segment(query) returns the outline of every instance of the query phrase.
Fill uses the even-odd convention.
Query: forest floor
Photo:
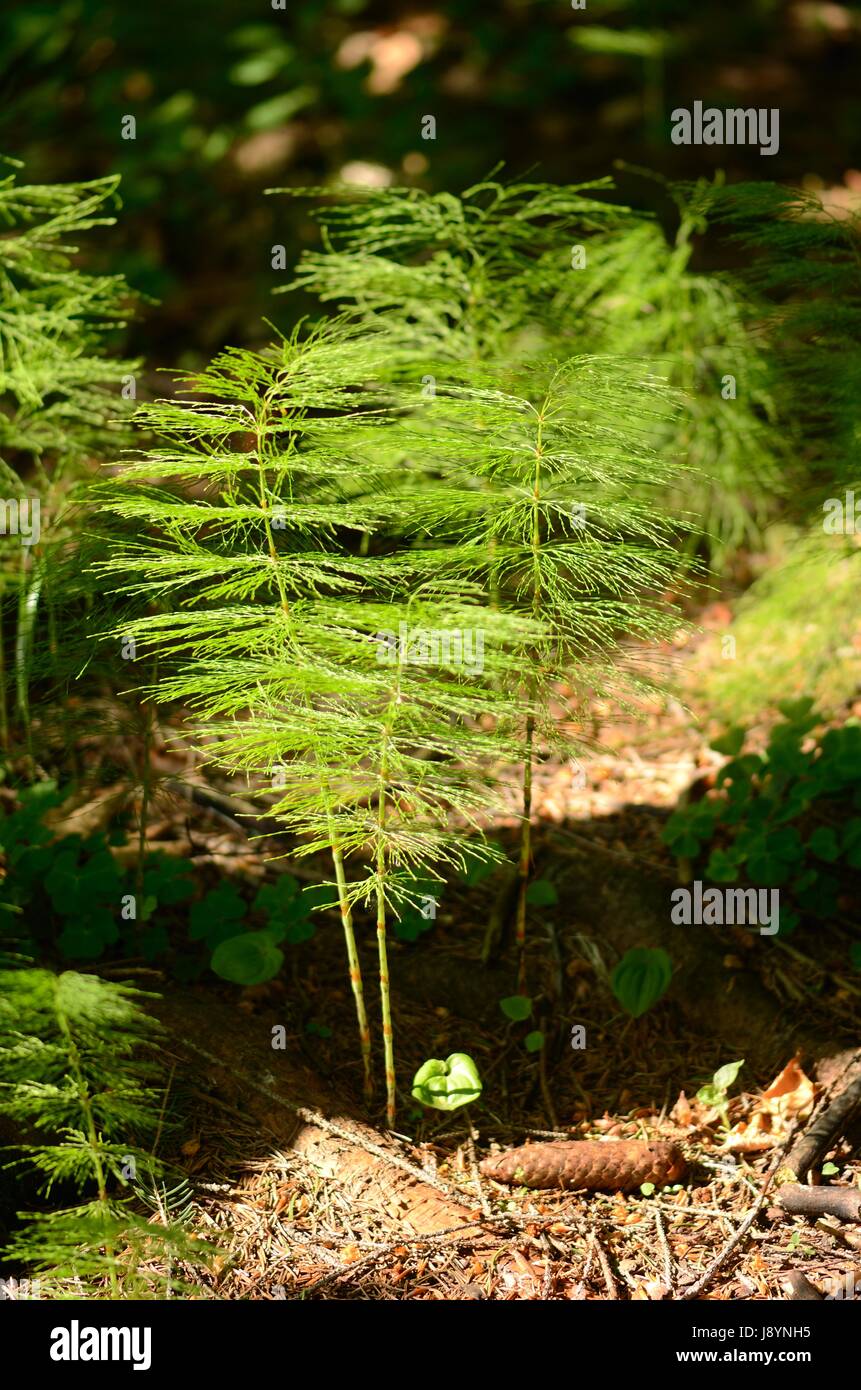
[[[538,765],[534,806],[536,872],[558,886],[558,904],[532,913],[526,965],[533,1013],[523,1024],[508,1021],[499,1000],[518,991],[511,938],[487,965],[480,960],[495,884],[448,884],[431,930],[415,941],[390,943],[400,1107],[396,1135],[383,1132],[381,1098],[364,1110],[353,1010],[337,920],[291,950],[284,974],[269,984],[239,991],[220,982],[178,987],[152,973],[140,982],[163,992],[180,1131],[165,1138],[162,1155],[183,1170],[191,1183],[194,1228],[219,1249],[203,1284],[210,1296],[229,1299],[720,1299],[785,1297],[786,1272],[802,1270],[822,1291],[840,1297],[861,1278],[861,1240],[852,1224],[788,1215],[774,1199],[774,1166],[857,1044],[858,985],[841,972],[837,938],[775,942],[740,928],[723,928],[703,966],[697,940],[685,984],[636,1021],[618,1012],[606,976],[625,944],[648,944],[678,869],[659,836],[666,817],[693,783],[709,784],[723,760],[708,742],[719,729],[672,700],[621,720],[595,706],[592,751],[563,766],[551,760]],[[528,1189],[481,1175],[479,1161],[510,1146],[550,1139],[659,1140],[680,1144],[688,1163],[683,1181],[624,1193]],[[238,827],[167,797],[159,799],[149,830],[151,846],[189,854],[204,881],[263,874],[261,847]],[[425,1110],[409,1098],[409,1080],[424,1060],[458,1051],[474,1057],[485,1086],[481,1102],[451,1114]],[[826,1180],[845,1188],[861,1184],[849,1137],[830,1146]],[[720,1067],[745,1059],[725,1109],[695,1095]],[[358,923],[373,1029],[377,1006],[372,925]],[[273,864],[308,881],[327,877],[324,864],[286,858]],[[493,829],[507,850],[515,845],[516,770],[512,769],[512,810]],[[530,1053],[524,1039],[538,1027],[545,1047]],[[155,747],[164,772],[176,772],[172,754]],[[578,863],[573,885],[563,870],[569,852]],[[627,892],[607,909],[601,894]],[[275,1028],[283,1029],[281,1051],[270,1042]],[[682,661],[697,664],[696,640]],[[766,738],[767,719],[752,737]]]
[[[699,613],[700,630],[663,655],[677,666],[679,699],[646,700],[625,716],[594,700],[583,752],[564,764],[548,756],[536,766],[533,806],[534,876],[553,884],[557,902],[531,911],[526,959],[530,1018],[513,1023],[499,1003],[519,991],[511,926],[486,964],[482,959],[489,918],[506,893],[497,878],[446,883],[435,919],[417,939],[390,941],[399,1106],[396,1134],[385,1131],[383,1096],[365,1108],[354,1015],[337,913],[323,914],[314,936],[289,947],[283,974],[267,984],[241,990],[209,975],[182,985],[166,970],[132,960],[96,968],[158,993],[170,1071],[169,1115],[157,1153],[185,1178],[190,1228],[216,1249],[208,1271],[190,1271],[206,1296],[222,1299],[760,1299],[784,1297],[786,1273],[800,1270],[824,1293],[861,1287],[861,1239],[851,1221],[790,1215],[777,1202],[775,1165],[826,1098],[855,1073],[860,978],[846,969],[846,934],[831,923],[783,941],[739,928],[671,928],[667,896],[681,873],[660,832],[681,798],[703,794],[725,760],[709,742],[725,727],[709,717],[700,677],[728,611],[718,604]],[[327,866],[277,838],[250,839],[241,819],[242,789],[205,774],[168,726],[157,726],[150,750],[154,774],[146,847],[188,860],[203,889],[231,880],[246,891],[284,871],[309,884],[329,877]],[[515,1145],[571,1140],[662,1141],[680,1146],[688,1168],[678,1182],[638,1184],[627,1192],[545,1189],[505,1184],[480,1171],[482,1161]],[[636,1020],[619,1011],[607,975],[628,946],[664,945],[674,962],[674,980],[664,1000]],[[410,1098],[411,1079],[425,1059],[465,1051],[475,1060],[485,1088],[479,1102],[449,1114],[425,1109]],[[117,811],[110,770],[138,757],[130,741],[105,735],[85,750],[100,795],[82,798],[62,829],[86,833],[109,824]],[[836,1139],[818,1161],[830,1186],[857,1190],[861,1180],[851,1133]],[[377,1069],[381,1071],[373,923],[357,919]],[[510,856],[517,841],[518,769],[510,769],[510,807],[491,829]],[[696,1096],[722,1066],[743,1062],[728,1098]],[[207,806],[176,793],[177,777],[215,794]],[[773,717],[766,712],[748,731],[753,746],[764,746]],[[860,701],[835,713],[834,722],[861,715]],[[541,1031],[544,1047],[531,1052],[525,1038]],[[117,796],[129,798],[128,779],[116,779]],[[132,842],[113,850],[119,857],[137,853]]]

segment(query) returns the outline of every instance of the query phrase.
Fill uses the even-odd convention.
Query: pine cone
[[[484,1160],[480,1166],[481,1174],[499,1181],[534,1188],[551,1188],[556,1187],[614,1191],[635,1189],[647,1181],[659,1186],[678,1181],[686,1171],[685,1159],[676,1145],[670,1142],[612,1141],[571,1141],[530,1144],[518,1147]]]

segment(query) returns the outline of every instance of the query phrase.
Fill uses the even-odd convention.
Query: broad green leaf
[[[310,919],[304,917],[287,926],[284,935],[284,939],[288,944],[295,945],[310,939],[316,934],[316,924]]]
[[[475,1101],[481,1094],[482,1086],[476,1065],[471,1057],[462,1053],[450,1054],[446,1060],[432,1059],[425,1062],[415,1075],[411,1092],[412,1096],[426,1106],[445,1111],[452,1111],[465,1104]]]
[[[834,863],[839,856],[840,849],[835,831],[831,827],[820,826],[815,829],[807,842],[807,849],[818,858],[827,863]]]
[[[244,918],[247,910],[247,904],[233,885],[225,883],[221,885],[191,907],[189,939],[211,941],[214,934],[220,931],[225,923],[235,924]]]
[[[500,859],[496,857],[489,858],[468,847],[463,852],[464,863],[463,868],[458,875],[468,887],[476,886],[492,875],[500,866]],[[487,842],[489,848],[501,851],[501,846],[495,841],[491,840]]]
[[[799,721],[805,720],[813,710],[815,702],[811,697],[803,697],[793,700],[778,701],[777,707],[784,718],[793,723]]]
[[[735,1082],[744,1063],[744,1058],[731,1063],[725,1064],[714,1073],[712,1080],[715,1087],[724,1092]]]
[[[264,884],[258,891],[253,902],[253,909],[270,914],[278,913],[299,896],[301,890],[298,880],[287,872],[279,875],[275,882]]]
[[[744,743],[746,732],[743,726],[734,726],[721,736],[713,740],[710,745],[716,752],[734,757],[740,753]]]
[[[712,851],[705,872],[705,877],[714,882],[734,882],[739,876],[739,867],[732,851],[716,849]]]
[[[414,942],[423,934],[433,927],[434,921],[431,917],[426,918],[419,912],[414,909],[405,909],[400,918],[392,917],[392,930],[397,939],[410,943]]]
[[[611,987],[617,1000],[631,1017],[638,1018],[662,997],[670,983],[672,975],[672,964],[667,952],[660,948],[633,948],[627,952],[616,966],[611,977]]]
[[[520,1022],[530,1017],[532,1010],[532,998],[525,996],[515,995],[503,998],[499,1001],[501,1010],[511,1021]]]
[[[212,954],[211,969],[220,977],[240,985],[247,986],[267,982],[278,974],[283,963],[283,953],[273,942],[270,934],[265,931],[241,933],[222,942]]]
[[[554,885],[547,880],[539,879],[529,884],[526,894],[526,902],[532,906],[552,906],[558,903],[558,893]]]

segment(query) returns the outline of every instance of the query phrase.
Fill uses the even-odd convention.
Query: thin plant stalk
[[[66,1043],[73,1078],[83,1116],[99,1201],[104,1211],[108,1212],[108,1199],[106,1178],[100,1152],[101,1144],[94,1113],[91,1093],[82,1069],[78,1050],[69,1021],[62,1006],[58,987],[55,981],[54,994],[54,1008],[59,1027]],[[105,1250],[109,1263],[109,1274],[112,1296],[116,1300],[120,1295],[114,1260],[114,1250],[106,1241]]]
[[[4,752],[9,753],[9,723],[6,686],[6,677],[3,620],[3,608],[5,600],[5,594],[0,591],[0,740]]]
[[[383,725],[379,775],[380,785],[377,813],[376,894],[377,919],[376,923],[377,937],[387,1107],[386,1112],[387,1125],[390,1129],[394,1128],[396,1108],[396,1082],[394,1058],[394,1048],[387,946],[386,904],[385,887],[387,870],[384,841],[387,813],[388,742],[390,736],[392,711],[400,697],[400,664],[398,670],[398,685],[390,702]]]
[[[384,850],[380,844],[377,854],[377,881],[376,892],[377,914],[377,931],[382,1027],[387,1100],[386,1115],[387,1127],[394,1128],[396,1111],[396,1079],[395,1075],[393,1033],[387,951],[385,890],[384,883],[386,869]],[[380,828],[384,822],[384,810],[380,817]]]
[[[350,982],[355,1006],[363,1070],[363,1092],[366,1102],[370,1102],[373,1095],[373,1084],[370,1034],[365,1003],[361,967],[351,910],[349,903],[343,855],[337,836],[328,802],[328,783],[322,778],[323,792],[327,802],[326,812],[329,831],[329,845],[338,889],[339,907],[348,961]],[[277,578],[281,607],[289,624],[291,621],[290,607],[278,564],[278,556],[272,531],[269,502],[265,486],[263,456],[266,416],[264,407],[262,426],[256,433],[260,504],[263,514],[269,556]]]
[[[154,714],[149,701],[144,701],[141,710],[144,721],[141,770],[141,797],[138,832],[138,859],[136,873],[136,893],[138,906],[142,909],[144,898],[144,882],[147,826],[148,822],[152,775],[151,757],[153,724]],[[154,670],[154,685],[157,678],[157,664]]]
[[[535,718],[534,712],[537,695],[537,682],[533,668],[529,680],[529,699],[530,711],[526,723],[523,768],[523,815],[521,830],[518,875],[518,891],[515,924],[515,934],[518,965],[518,989],[525,993],[526,981],[525,953],[526,945],[526,915],[528,886],[531,863],[531,823]],[[546,399],[537,416],[532,498],[532,522],[531,545],[533,577],[532,588],[532,616],[537,619],[541,617],[541,588],[539,558],[541,544],[540,513],[541,488],[542,430],[547,402]],[[532,662],[534,667],[535,657],[533,653]]]
[[[523,815],[521,827],[518,869],[518,891],[515,922],[515,934],[518,964],[517,985],[519,992],[524,993],[526,988],[526,973],[525,964],[527,896],[531,864],[531,824],[534,720],[531,714],[527,717],[523,770]]]
[[[350,905],[349,905],[343,855],[332,820],[331,813],[327,810],[331,851],[339,897],[339,906],[349,966],[349,972],[357,1019],[363,1067],[363,1090],[365,1101],[369,1104],[373,1097],[373,1080],[371,1064],[371,1040],[364,997],[362,975]],[[327,789],[324,783],[324,794]]]

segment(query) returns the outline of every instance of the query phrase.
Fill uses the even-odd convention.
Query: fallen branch
[[[594,1232],[591,1237],[592,1248],[597,1254],[604,1278],[609,1300],[617,1301],[619,1297],[618,1291],[607,1254]]]
[[[784,1183],[777,1192],[777,1203],[790,1214],[818,1217],[830,1215],[847,1222],[861,1222],[861,1191],[855,1188],[832,1186],[807,1186],[799,1184]]]
[[[837,1096],[818,1110],[805,1132],[796,1140],[787,1157],[785,1167],[793,1173],[797,1182],[802,1182],[812,1167],[817,1165],[836,1139],[845,1133],[854,1113],[861,1105],[861,1067],[857,1073],[840,1092]],[[858,1067],[861,1056],[859,1051],[842,1074],[850,1074]]]

